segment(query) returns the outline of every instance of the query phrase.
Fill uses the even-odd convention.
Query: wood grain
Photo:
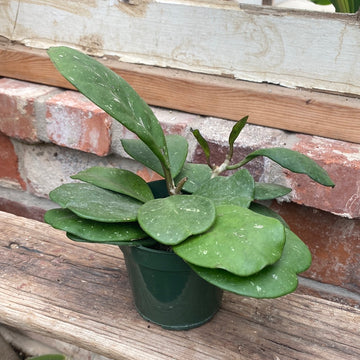
[[[121,63],[110,59],[100,59],[103,63],[111,68],[128,81],[149,104],[199,114],[224,118],[236,121],[246,115],[250,115],[249,122],[255,124],[297,132],[310,134],[353,142],[360,143],[360,107],[360,99],[337,95],[319,93],[302,90],[288,89],[273,85],[252,83],[215,76],[197,74],[178,70],[162,69],[151,67]],[[19,45],[10,47],[0,46],[0,75],[45,84],[67,88],[73,88],[56,70],[47,56],[45,51],[39,50],[31,50]]]
[[[206,360],[211,359],[236,360],[278,359],[317,360],[354,360],[360,358],[360,310],[321,299],[295,293],[282,298],[270,300],[255,300],[226,293],[222,308],[211,322],[199,328],[188,331],[166,331],[141,319],[134,309],[121,251],[111,246],[81,244],[68,241],[63,233],[54,229],[43,223],[0,212],[0,322],[24,330],[32,331],[68,342],[116,360],[129,359],[149,360],[182,359]]]
[[[0,37],[32,47],[43,48],[58,44],[66,44],[97,55],[113,55],[125,62],[173,68],[217,75],[224,75],[248,81],[263,82],[310,89],[320,89],[360,95],[359,39],[360,29],[357,14],[335,14],[239,4],[237,0],[155,0],[117,1],[93,0],[89,1],[55,0],[38,1],[26,0],[6,0],[0,2]]]

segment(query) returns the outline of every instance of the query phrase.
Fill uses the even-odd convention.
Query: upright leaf
[[[160,162],[158,158],[154,155],[147,145],[146,145],[141,141],[137,139],[123,139],[121,141],[125,151],[133,158],[141,163],[147,167],[153,170],[162,176],[164,176],[164,172]],[[165,137],[167,145],[170,165],[170,169],[172,177],[176,177],[181,170],[185,162],[188,151],[188,144],[185,138],[181,136],[173,134],[175,135],[168,135]]]
[[[242,130],[245,126],[247,122],[248,118],[248,116],[245,116],[233,126],[232,130],[229,136],[229,159],[231,159],[233,154],[233,146],[235,141],[238,137]]]
[[[60,47],[53,47],[48,50],[50,58],[60,73],[84,95],[131,131],[135,133],[154,153],[165,166],[168,166],[167,150],[164,134],[158,120],[155,116],[150,108],[144,101],[128,83],[114,72],[109,69],[94,59],[76,50],[62,46]]]
[[[207,163],[211,168],[210,157],[210,150],[209,145],[205,138],[203,137],[198,129],[191,129],[191,131],[196,139],[198,143],[201,147],[203,151],[206,158]]]

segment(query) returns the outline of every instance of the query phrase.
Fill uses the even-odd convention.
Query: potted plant
[[[258,298],[273,298],[292,292],[297,287],[297,274],[308,269],[312,260],[307,247],[288,227],[280,217],[257,201],[272,199],[288,194],[291,189],[275,184],[257,183],[243,166],[258,156],[265,156],[294,172],[306,174],[315,181],[325,186],[335,186],[326,171],[305,155],[285,148],[259,149],[249,154],[240,163],[232,163],[235,142],[247,122],[247,116],[235,124],[229,136],[229,149],[223,164],[211,164],[209,146],[198,130],[191,130],[206,154],[207,164],[192,164],[186,162],[188,147],[186,139],[178,135],[165,135],[157,119],[150,108],[123,79],[94,59],[76,50],[66,47],[53,47],[48,50],[49,56],[61,74],[83,94],[136,135],[138,139],[123,139],[122,144],[126,152],[133,158],[162,176],[164,180],[148,183],[132,172],[116,168],[92,167],[71,177],[81,182],[64,184],[50,192],[50,198],[62,207],[46,212],[45,221],[54,227],[66,231],[69,238],[74,240],[119,245],[124,255],[138,310],[143,317],[170,329],[186,329],[200,325],[210,319],[220,307],[222,291],[227,290],[240,295]],[[230,176],[222,176],[227,170],[234,170]],[[170,283],[165,282],[169,275]]]

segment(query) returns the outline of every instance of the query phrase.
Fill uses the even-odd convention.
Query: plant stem
[[[188,179],[188,177],[184,177],[184,178],[180,180],[176,186],[175,192],[176,194],[180,194],[182,189],[184,185]]]
[[[228,169],[229,163],[230,161],[227,157],[224,162],[219,166],[215,167],[212,172],[211,178],[213,178],[220,175],[220,174]]]
[[[236,164],[230,165],[227,166],[226,170],[234,170],[239,168],[243,166],[248,163],[248,162],[253,159],[250,159],[246,158],[240,162]]]
[[[170,168],[169,168],[163,164],[162,163],[162,167],[164,172],[164,176],[167,188],[168,194],[171,195],[176,195],[176,187],[173,178],[172,179]]]

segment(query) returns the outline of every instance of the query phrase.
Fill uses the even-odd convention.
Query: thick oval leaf
[[[183,178],[187,178],[187,180],[183,187],[183,190],[189,193],[193,193],[201,187],[205,183],[211,179],[212,171],[208,165],[203,164],[199,164],[185,163],[180,173],[175,179],[176,183],[183,179]]]
[[[286,229],[286,240],[281,259],[274,264],[268,266],[256,274],[246,277],[237,276],[224,270],[216,269],[210,269],[189,264],[197,274],[207,281],[223,289],[240,295],[258,298],[276,298],[290,293],[296,289],[298,282],[296,274],[306,270],[311,265],[311,255],[306,245],[293,233],[288,229]]]
[[[259,200],[266,200],[275,199],[282,196],[286,195],[292,191],[292,189],[281,185],[269,183],[262,183],[256,182],[255,185],[254,199]]]
[[[270,217],[274,218],[280,221],[285,227],[289,228],[289,227],[283,218],[278,214],[277,213],[266,206],[263,205],[255,202],[252,202],[249,208],[251,210],[259,214]]]
[[[242,207],[231,205],[225,205],[216,208],[217,215],[215,223],[209,231],[197,236],[193,236],[177,246],[173,247],[174,252],[188,262],[203,267],[224,269],[234,274],[241,276],[247,276],[256,273],[268,265],[276,262],[281,256],[285,240],[285,234],[284,227],[280,222],[275,219],[257,214],[250,210]]]
[[[241,169],[232,175],[227,177],[222,176],[218,176],[203,184],[199,189],[194,192],[194,194],[207,197],[213,200],[216,205],[228,204],[232,204],[244,207],[248,207],[254,198],[254,179],[246,169]]]
[[[131,131],[138,135],[141,140],[145,142],[158,158],[167,165],[168,164],[166,144],[164,135],[158,120],[153,113],[151,109],[145,102],[127,82],[115,73],[94,59],[74,49],[62,46],[58,47],[52,47],[48,51],[50,58],[60,73],[84,95]]]
[[[44,220],[53,227],[70,233],[81,238],[85,241],[105,243],[110,243],[127,242],[140,239],[147,238],[147,234],[140,228],[137,222],[125,223],[107,223],[81,218],[68,209],[53,209],[45,212]]]
[[[112,245],[121,246],[152,246],[156,244],[156,241],[148,237],[143,239],[127,241],[99,241],[95,240],[93,241],[79,237],[79,236],[67,232],[66,235],[69,239],[77,242],[96,243]]]
[[[165,198],[152,200],[144,204],[140,209],[138,215],[138,222],[147,234],[161,243],[167,245],[174,245],[180,243],[193,234],[199,234],[209,229],[214,222],[215,218],[215,207],[212,201],[203,197],[192,195],[176,195]]]
[[[159,160],[143,142],[137,139],[122,139],[121,141],[125,151],[133,158],[162,176],[164,176],[164,172]],[[177,176],[181,170],[185,162],[187,156],[188,150],[188,144],[186,139],[181,136],[177,135],[166,135],[166,141],[168,149],[168,153],[170,164],[171,173],[172,177]]]
[[[71,176],[72,179],[76,179],[93,184],[99,187],[117,192],[131,197],[143,202],[149,201],[154,198],[151,189],[143,179],[137,175],[127,170],[115,168],[99,167],[93,167],[77,173],[79,174]]]
[[[111,191],[100,188],[91,184],[73,183],[62,185],[49,193],[51,199],[62,207],[67,208],[79,216],[88,219],[104,222],[127,222],[136,221],[137,217],[137,212],[143,203],[137,200],[124,195],[115,193]]]
[[[332,187],[335,186],[333,182],[330,178],[326,171],[314,161],[305,155],[300,153],[299,152],[284,148],[270,148],[266,149],[260,149],[250,154],[245,158],[243,162],[244,164],[248,162],[254,158],[260,156],[264,156],[269,158],[277,163],[283,167],[293,172],[298,173],[306,174],[315,181],[323,185]]]

